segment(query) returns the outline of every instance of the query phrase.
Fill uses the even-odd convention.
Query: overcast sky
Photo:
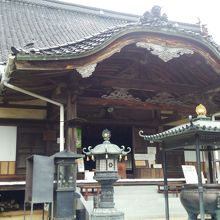
[[[160,5],[162,8],[162,13],[166,13],[170,20],[180,21],[190,23],[194,23],[198,22],[198,17],[203,24],[208,24],[208,28],[209,32],[217,43],[220,44],[220,0],[159,0],[62,0],[62,1],[89,6],[121,12],[129,13],[133,14],[142,15],[146,11],[151,9],[153,5]]]

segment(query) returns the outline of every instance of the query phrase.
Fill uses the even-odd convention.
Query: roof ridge
[[[19,2],[32,5],[40,5],[46,7],[56,8],[64,10],[75,11],[77,11],[83,13],[93,14],[97,16],[115,18],[113,19],[118,19],[134,21],[138,20],[140,17],[140,15],[136,15],[127,13],[119,12],[105,9],[88,6],[86,6],[78,4],[71,3],[59,1],[57,0],[4,0],[7,1]]]

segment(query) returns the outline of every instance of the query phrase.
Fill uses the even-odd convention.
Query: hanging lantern
[[[94,162],[95,160],[95,158],[93,154],[91,157],[91,158]]]
[[[122,155],[120,153],[119,157],[119,161],[123,160],[122,159]]]

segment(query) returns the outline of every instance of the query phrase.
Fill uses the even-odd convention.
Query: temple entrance
[[[167,159],[167,174],[168,178],[183,178],[183,173],[181,165],[185,165],[184,152],[179,150],[177,151],[168,151],[166,155]]]

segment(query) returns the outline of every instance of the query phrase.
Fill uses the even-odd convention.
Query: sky
[[[159,0],[59,0],[66,2],[83,5],[90,6],[102,9],[106,9],[115,11],[128,13],[132,14],[141,15],[146,11],[148,11],[155,5],[160,5],[162,8],[162,13],[166,13],[169,20],[184,22],[189,23],[197,23],[199,18],[202,24],[207,24],[208,29],[209,33],[213,36],[214,41],[220,45],[220,10],[219,12],[220,4],[220,0]]]

